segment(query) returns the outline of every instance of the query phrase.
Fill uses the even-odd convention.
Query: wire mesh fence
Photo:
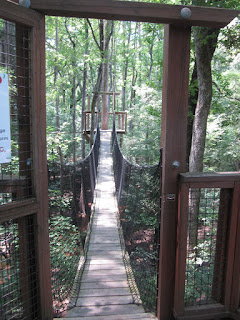
[[[50,229],[50,247],[51,259],[53,304],[55,316],[59,316],[68,308],[70,301],[72,288],[76,285],[75,281],[79,281],[76,277],[81,257],[84,256],[84,244],[91,213],[91,207],[93,200],[97,172],[98,158],[100,143],[100,133],[98,128],[95,138],[95,142],[89,154],[84,160],[72,165],[61,164],[54,162],[48,162],[49,181],[50,217],[49,221]],[[74,305],[73,300],[70,305]]]
[[[218,188],[204,188],[200,189],[190,189],[189,194],[189,208],[188,231],[187,257],[186,266],[185,297],[185,304],[189,306],[211,304],[211,303],[222,302],[223,298],[222,288],[224,280],[224,272],[226,264],[225,246],[226,240],[226,231],[225,224],[226,217],[225,213],[224,202],[221,203],[221,190]]]
[[[39,319],[38,307],[39,303],[37,280],[37,271],[35,257],[35,243],[34,216],[29,216],[16,220],[18,221],[8,221],[0,224],[0,297],[0,317],[2,320],[17,319]]]
[[[115,180],[118,202],[121,224],[124,236],[126,249],[130,257],[130,261],[142,304],[147,311],[156,312],[157,286],[158,261],[159,243],[160,200],[161,178],[161,160],[158,165],[150,167],[146,167],[134,165],[127,161],[123,156],[118,144],[116,131],[113,131],[113,148],[114,170]]]
[[[31,179],[32,159],[30,144],[31,136],[31,127],[30,118],[31,108],[30,85],[30,60],[31,52],[30,47],[29,28],[17,25],[11,22],[0,19],[0,88],[4,102],[9,96],[10,112],[10,124],[8,129],[8,116],[7,103],[2,104],[0,127],[0,205],[14,201],[30,197],[32,194],[32,183]]]

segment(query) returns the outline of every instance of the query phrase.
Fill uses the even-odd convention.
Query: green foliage
[[[219,213],[219,209],[220,189],[202,189],[200,198],[200,202],[198,218],[198,237],[197,246],[193,248],[188,247],[188,251],[186,263],[185,302],[188,305],[195,305],[204,304],[212,302],[212,288],[215,257],[218,252],[215,251],[216,245],[217,228]]]
[[[161,106],[159,102],[161,99],[161,94],[153,88],[149,88],[143,84],[141,87],[135,87],[136,95],[134,107],[129,111],[128,120],[131,124],[131,128],[125,138],[124,136],[124,143],[122,147],[123,153],[131,162],[141,164],[156,164],[159,160],[160,141],[161,131]]]
[[[51,260],[52,276],[53,296],[55,308],[55,312],[62,311],[64,310],[64,305],[68,304],[71,291],[77,270],[80,257],[82,253],[82,249],[80,245],[80,240],[79,233],[77,227],[73,225],[71,218],[58,215],[50,217],[49,226],[50,224],[50,248]]]

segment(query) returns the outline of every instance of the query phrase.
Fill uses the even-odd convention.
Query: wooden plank
[[[37,212],[39,207],[39,206],[35,199],[30,199],[32,200],[27,200],[22,202],[12,203],[0,206],[0,222],[4,222],[9,220],[21,218],[21,217],[33,214]]]
[[[220,196],[220,201],[218,213],[218,218],[216,242],[215,255],[214,268],[212,284],[212,296],[213,300],[218,302],[222,301],[222,297],[224,296],[224,285],[225,269],[227,258],[227,248],[228,228],[231,217],[231,209],[232,193],[232,189],[221,189]]]
[[[179,192],[178,215],[177,238],[177,244],[176,263],[175,284],[174,307],[174,311],[177,316],[184,316],[184,311],[185,283],[186,267],[187,245],[188,226],[189,192],[189,184],[181,184]]]
[[[107,257],[111,256],[116,257],[122,257],[122,251],[120,250],[110,250],[106,251],[108,250],[103,251],[89,250],[88,253],[88,257],[90,257],[91,258],[96,256]]]
[[[120,261],[120,262],[116,264],[117,263],[113,263],[102,265],[103,264],[99,265],[98,264],[92,265],[86,265],[84,270],[86,271],[90,271],[107,270],[113,270],[124,271],[125,273],[125,268],[122,261]]]
[[[177,212],[178,174],[186,171],[186,152],[187,130],[188,98],[189,67],[190,51],[190,42],[191,32],[190,28],[176,27],[171,25],[165,26],[164,47],[163,91],[162,128],[162,146],[163,150],[162,157],[163,165],[162,176],[162,203],[160,241],[159,279],[158,304],[157,310],[159,319],[171,319],[174,296],[174,281],[176,254],[176,225],[178,210]],[[179,168],[173,168],[172,163],[177,160],[180,164]]]
[[[0,18],[17,23],[29,26],[37,26],[40,21],[41,21],[42,16],[43,15],[31,9],[27,9],[15,3],[8,1],[4,0],[0,0]]]
[[[89,243],[94,244],[103,244],[101,245],[110,244],[115,244],[119,243],[120,239],[119,241],[119,236],[113,237],[98,237],[94,236],[96,237],[91,238],[91,242]]]
[[[107,281],[90,282],[86,281],[81,283],[81,290],[89,290],[93,289],[96,290],[100,289],[100,290],[104,289],[115,288],[128,288],[128,283],[125,279],[125,281],[121,281],[120,280],[116,281]]]
[[[118,314],[116,319],[116,315],[111,315],[88,317],[83,317],[85,316],[78,318],[80,317],[69,318],[63,317],[67,320],[107,320],[137,320],[135,319],[142,320],[146,320],[157,319],[155,315],[148,313],[136,313],[136,314],[119,315]],[[58,320],[60,318],[56,319],[58,318],[54,319],[54,320]]]
[[[112,266],[121,264],[122,266],[123,260],[122,258],[113,258],[109,257],[109,259],[106,259],[101,257],[98,259],[95,258],[91,259],[87,259],[85,263],[86,266],[93,265],[93,266],[106,265],[110,265]]]
[[[123,281],[127,282],[127,276],[125,275],[118,275],[120,274],[114,275],[94,275],[90,274],[92,275],[86,275],[82,276],[81,281],[82,283],[87,282],[110,282]]]
[[[127,296],[131,295],[131,292],[129,288],[128,287],[125,287],[121,288],[110,288],[92,289],[88,289],[90,288],[85,289],[81,289],[79,293],[79,297],[87,297],[108,296]]]
[[[99,306],[114,305],[124,305],[133,304],[133,299],[132,295],[120,296],[121,295],[117,296],[103,296],[85,297],[81,297],[81,296],[78,298],[76,306],[79,307]]]
[[[109,276],[109,277],[113,275],[114,276],[124,276],[126,275],[125,268],[122,270],[107,270],[103,269],[93,270],[84,270],[83,274],[83,278],[85,275],[86,277],[89,276]]]
[[[113,315],[136,314],[143,313],[144,311],[142,307],[133,304],[131,305],[117,305],[97,306],[80,307],[72,308],[74,309],[68,311],[67,316],[70,317],[83,317],[89,316],[87,317],[94,316],[100,316]]]
[[[90,242],[88,249],[90,251],[96,251],[94,250],[101,251],[118,250],[122,250],[121,249],[120,243],[105,243],[104,245],[100,243],[94,244]]]
[[[229,249],[229,257],[231,253],[234,255],[234,259],[232,273],[232,285],[231,290],[230,311],[235,313],[240,312],[240,275],[240,271],[239,273],[240,267],[240,195],[240,183],[236,183],[235,185],[233,197],[232,212],[233,220],[230,227],[231,232],[230,233],[230,241],[234,236],[233,232],[236,232],[236,236],[234,246],[234,252],[232,251],[232,247],[233,243],[230,242]],[[228,288],[229,284],[226,280],[226,288]],[[236,227],[236,229],[233,228]],[[239,314],[240,319],[240,313]]]
[[[37,27],[33,27],[31,35],[32,53],[32,126],[33,130],[32,135],[33,167],[33,178],[35,193],[39,207],[37,214],[37,251],[38,255],[37,259],[38,263],[38,272],[40,287],[40,305],[41,318],[47,320],[52,318],[52,303],[51,280],[50,255],[49,249],[48,202],[48,178],[46,152],[46,94],[45,71],[45,19],[43,15]]]
[[[232,183],[231,186],[232,187],[234,186],[234,182],[240,181],[240,173],[236,172],[214,172],[212,173],[181,173],[179,176],[179,181],[182,183]]]
[[[200,7],[188,6],[191,10],[191,19],[183,19],[181,16],[181,10],[185,7],[183,6],[149,3],[103,0],[70,0],[66,1],[52,0],[31,0],[31,8],[35,9],[45,14],[49,15],[78,17],[81,18],[90,18],[116,20],[126,20],[159,23],[195,26],[216,27],[218,28],[223,27],[230,23],[239,13],[239,11],[205,7]]]

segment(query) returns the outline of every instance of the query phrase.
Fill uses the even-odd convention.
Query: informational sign
[[[7,163],[11,161],[11,142],[10,121],[10,111],[9,98],[9,94],[8,75],[4,73],[0,73],[0,163]]]

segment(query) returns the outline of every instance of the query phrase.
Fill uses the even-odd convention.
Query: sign
[[[10,121],[10,115],[9,96],[8,75],[4,73],[0,73],[0,115],[1,113],[0,120],[0,163],[6,163],[11,162],[11,142]]]

